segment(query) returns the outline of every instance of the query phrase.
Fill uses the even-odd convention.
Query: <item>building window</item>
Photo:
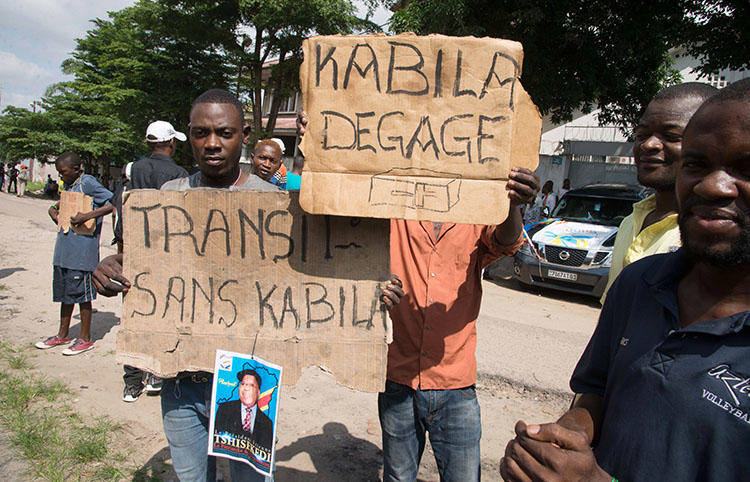
[[[710,85],[719,89],[726,87],[727,83],[725,76],[717,74],[711,74],[708,78],[708,82]]]
[[[300,92],[298,92],[293,95],[282,100],[280,104],[279,114],[297,113],[298,107],[302,107],[302,96]],[[273,100],[273,93],[267,93],[264,99],[264,115],[270,115],[271,107]]]

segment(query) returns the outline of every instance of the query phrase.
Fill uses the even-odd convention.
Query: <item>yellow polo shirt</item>
[[[625,266],[643,257],[655,254],[671,252],[677,250],[681,245],[677,214],[670,215],[640,231],[644,221],[647,215],[655,209],[655,196],[651,195],[633,205],[633,213],[623,219],[617,234],[613,250],[611,267],[607,286],[601,298],[602,305],[607,293],[613,282]]]

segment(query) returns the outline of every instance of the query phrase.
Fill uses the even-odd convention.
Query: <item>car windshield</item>
[[[618,226],[624,218],[632,212],[632,206],[635,201],[633,200],[592,197],[566,194],[557,205],[552,213],[552,217],[576,221],[598,224],[613,226]]]

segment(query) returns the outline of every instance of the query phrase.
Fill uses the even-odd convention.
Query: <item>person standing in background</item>
[[[558,194],[558,202],[570,189],[570,179],[566,177],[563,181],[562,186],[559,191]]]
[[[675,191],[675,182],[681,150],[682,136],[686,125],[701,104],[716,93],[717,89],[707,84],[692,82],[672,86],[660,91],[648,105],[635,130],[633,153],[639,184],[654,190],[653,194],[633,205],[633,212],[622,221],[618,230],[612,254],[608,283],[601,299],[603,303],[612,284],[625,266],[645,256],[677,250],[681,245],[677,219],[677,201]]]
[[[149,148],[150,155],[126,166],[125,170],[129,178],[127,189],[160,189],[162,185],[171,180],[187,177],[188,173],[185,169],[177,165],[173,158],[175,154],[178,140],[184,142],[187,138],[185,134],[175,130],[171,123],[157,119],[147,127],[145,141]],[[123,379],[125,384],[122,401],[130,403],[135,402],[144,390],[148,393],[157,394],[161,389],[162,383],[160,379],[152,374],[148,374],[137,368],[125,364]],[[118,246],[118,252],[122,252],[122,202],[121,198],[116,200],[118,221],[115,226],[115,241]],[[128,166],[131,166],[128,173]]]
[[[17,197],[23,197],[25,193],[29,175],[28,169],[25,165],[21,165],[18,176],[18,190]]]
[[[547,180],[544,184],[538,198],[538,203],[540,208],[542,212],[543,217],[550,217],[557,203],[557,197],[554,191],[554,184],[552,180]]]
[[[83,173],[79,156],[69,150],[58,157],[55,165],[64,184],[64,190],[90,196],[92,200],[91,210],[84,212],[80,212],[70,218],[71,227],[80,225],[91,219],[96,220],[93,234],[77,234],[72,227],[66,231],[58,230],[53,259],[53,301],[60,303],[60,320],[58,333],[35,344],[36,348],[45,350],[70,343],[69,329],[74,307],[78,303],[80,314],[80,335],[71,345],[63,351],[63,355],[77,355],[93,348],[95,343],[91,339],[90,329],[92,316],[92,301],[97,297],[92,282],[92,274],[99,261],[99,241],[102,225],[102,218],[113,210],[111,203],[112,193],[102,186],[93,176]],[[53,222],[58,224],[59,202],[49,208],[48,213]]]
[[[9,173],[8,193],[12,192],[11,191],[11,185],[13,188],[13,192],[17,194],[17,183],[18,169],[16,168],[16,164],[12,164],[10,168]]]

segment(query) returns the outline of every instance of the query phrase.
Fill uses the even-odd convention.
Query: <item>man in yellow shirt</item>
[[[669,87],[661,91],[652,99],[635,129],[633,152],[639,184],[654,189],[654,194],[635,204],[633,213],[625,218],[620,225],[613,250],[608,284],[601,299],[603,305],[608,290],[622,269],[629,264],[645,256],[673,251],[681,246],[680,237],[677,221],[677,202],[675,192],[675,179],[680,156],[683,131],[691,117],[702,103],[718,91],[708,84],[690,82]]]

